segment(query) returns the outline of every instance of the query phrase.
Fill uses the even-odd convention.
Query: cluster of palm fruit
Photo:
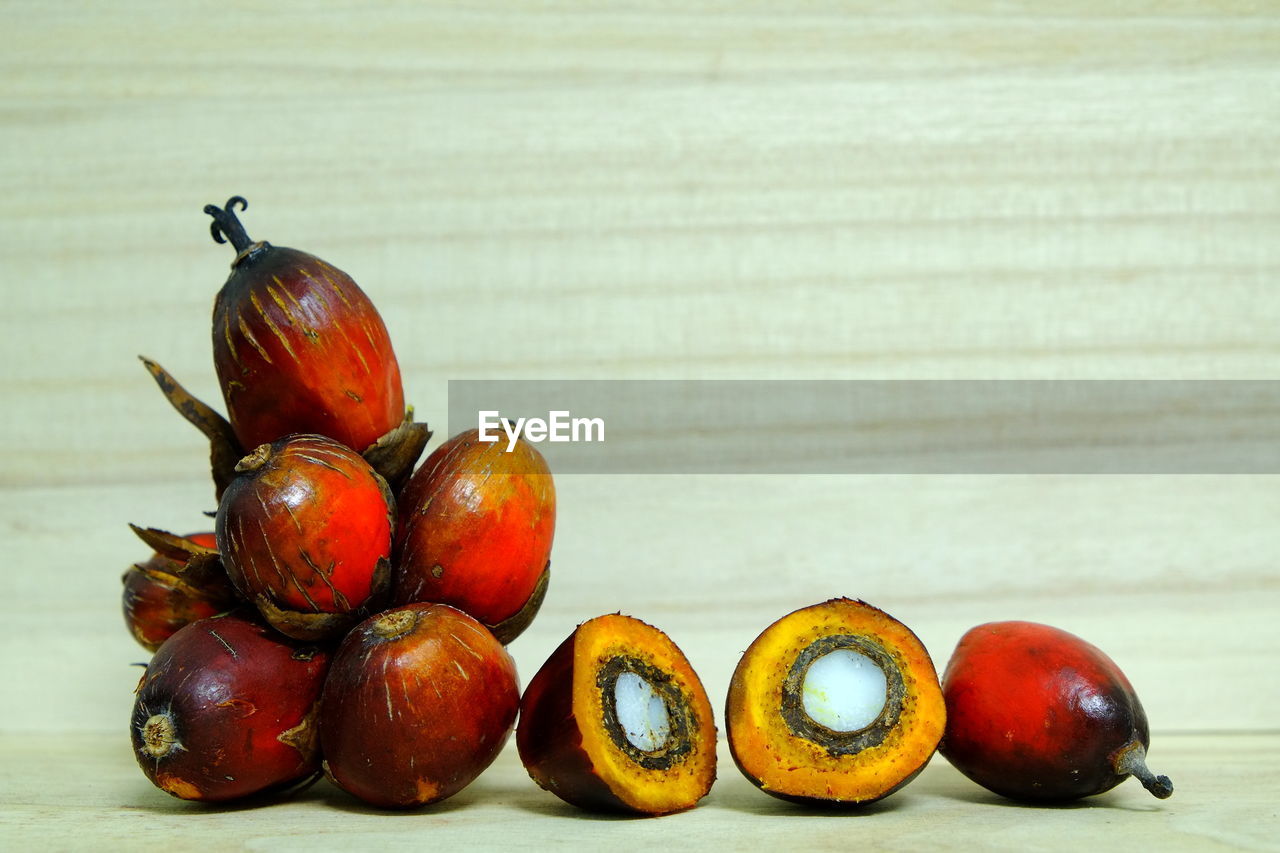
[[[215,299],[212,332],[214,362],[229,419],[194,397],[154,361],[142,359],[172,405],[209,438],[217,507],[214,531],[181,536],[153,528],[132,528],[155,552],[124,575],[126,625],[141,644],[154,652],[136,694],[131,730],[138,762],[154,784],[179,797],[220,802],[301,784],[324,770],[337,785],[372,803],[395,806],[442,800],[468,783],[495,758],[513,727],[520,698],[514,664],[503,646],[527,628],[546,594],[556,495],[542,455],[523,441],[512,451],[466,432],[441,445],[414,471],[431,433],[405,406],[400,370],[383,318],[351,277],[311,254],[249,239],[235,212],[247,203],[235,196],[224,207],[208,206],[214,239],[236,249],[231,273]]]

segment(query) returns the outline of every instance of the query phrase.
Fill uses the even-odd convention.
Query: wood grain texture
[[[244,193],[250,235],[315,253],[353,275],[382,310],[419,415],[442,426],[449,378],[1280,378],[1280,6],[1271,2],[977,2],[510,2],[318,4],[8,2],[0,71],[0,289],[0,529],[4,541],[0,617],[0,800],[8,804],[0,841],[30,842],[92,819],[112,846],[158,837],[175,850],[234,833],[234,845],[302,846],[313,818],[329,843],[420,844],[419,826],[505,844],[519,837],[587,846],[662,838],[846,846],[846,824],[791,820],[731,779],[705,811],[644,825],[580,820],[525,785],[512,762],[433,816],[375,820],[329,794],[262,812],[189,812],[149,791],[129,766],[123,729],[141,651],[122,630],[118,574],[145,554],[124,524],[198,530],[213,502],[203,439],[169,410],[135,355],[157,358],[197,395],[221,408],[210,356],[209,310],[232,255],[210,241],[202,205]],[[552,587],[542,616],[512,650],[526,680],[577,621],[620,608],[667,630],[721,698],[737,656],[765,625],[790,610],[836,594],[864,597],[916,628],[941,668],[962,631],[987,619],[1024,618],[1060,624],[1108,650],[1135,681],[1156,732],[1275,730],[1277,624],[1280,486],[1275,477],[668,477],[563,477]],[[1021,849],[1106,830],[1174,849],[1272,844],[1274,786],[1257,778],[1277,749],[1272,738],[1164,738],[1191,778],[1167,807],[1121,793],[1104,808],[1033,813],[970,803],[951,771],[937,765],[894,806],[857,826],[876,847],[978,843]]]
[[[0,322],[6,396],[23,399],[22,414],[4,423],[4,483],[137,479],[189,477],[197,441],[170,422],[129,356],[145,351],[203,396],[217,398],[209,367],[207,311],[230,257],[209,242],[201,206],[240,191],[250,197],[249,233],[318,253],[354,275],[382,307],[421,413],[440,421],[444,379],[472,377],[1275,377],[1280,306],[1269,288],[1280,265],[1280,175],[1273,155],[1280,137],[1280,18],[1269,4],[1065,5],[1049,15],[994,3],[909,4],[889,13],[865,4],[803,4],[779,13],[769,5],[388,4],[366,9],[285,4],[243,10],[137,2],[123,7],[17,4],[2,91],[5,121],[0,227],[10,305]],[[97,421],[91,436],[73,431],[81,418]]]
[[[1274,849],[1276,822],[1272,809],[1278,786],[1271,770],[1280,753],[1276,735],[1170,736],[1156,747],[1162,766],[1180,787],[1169,801],[1156,801],[1132,780],[1106,794],[1067,807],[1024,807],[989,794],[938,758],[907,788],[861,811],[840,814],[802,808],[761,793],[736,771],[722,742],[720,775],[710,794],[693,810],[661,818],[640,819],[593,815],[578,810],[537,787],[526,775],[511,744],[476,782],[455,797],[427,809],[397,813],[369,809],[323,781],[294,800],[255,809],[208,807],[177,800],[150,786],[134,764],[126,744],[102,735],[80,735],[57,739],[0,737],[0,799],[7,803],[3,838],[19,848],[72,849],[91,825],[94,849],[134,849],[148,839],[173,850],[258,849],[312,851],[319,849],[421,850],[424,844],[488,850],[597,849],[648,849],[654,846],[746,850],[762,848],[845,851],[852,845],[891,850],[974,849],[1010,851],[1087,848],[1185,851]],[[70,779],[67,766],[81,767],[90,779]],[[68,803],[67,785],[74,785],[74,802]]]

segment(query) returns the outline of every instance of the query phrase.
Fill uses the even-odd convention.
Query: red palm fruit
[[[151,557],[127,570],[122,579],[124,587],[122,600],[125,622],[131,633],[142,646],[153,652],[179,629],[195,621],[222,613],[234,607],[238,599],[220,564],[215,561],[210,571],[201,571],[199,565],[190,565],[192,556],[216,555],[215,536],[211,531],[173,538],[175,545],[153,552]]]
[[[201,431],[210,442],[211,471],[218,499],[235,476],[234,466],[247,449],[295,433],[325,434],[360,452],[396,488],[406,480],[432,434],[425,423],[414,423],[412,409],[405,409],[399,368],[384,325],[368,298],[347,275],[307,253],[250,240],[234,212],[247,204],[237,195],[223,209],[209,204],[204,211],[214,218],[210,229],[216,242],[230,241],[237,252],[230,276],[214,300],[213,337],[215,366],[231,421],[191,394],[156,361],[141,359],[173,408]]]
[[[333,783],[368,803],[389,809],[420,806],[448,798],[474,780],[498,756],[514,725],[520,700],[515,665],[508,653],[484,627],[464,613],[444,605],[414,604],[374,616],[353,629],[340,645],[324,687],[320,726],[325,769]]]
[[[292,433],[315,433],[328,436],[361,452],[399,425],[406,414],[400,372],[385,325],[371,301],[348,275],[309,253],[250,240],[234,212],[247,206],[243,198],[233,196],[222,209],[210,204],[203,210],[213,218],[212,233],[216,242],[230,241],[237,252],[230,276],[215,299],[213,319],[214,362],[232,425],[242,447],[248,449]]]
[[[342,633],[379,604],[390,583],[389,561],[394,503],[386,483],[357,453],[331,439],[317,435],[295,435],[262,445],[236,465],[241,475],[228,486],[219,505],[215,525],[218,545],[228,574],[237,589],[254,604],[273,627],[294,638],[312,640]]]
[[[130,727],[135,755],[144,773],[154,784],[174,796],[190,800],[225,801],[291,785],[317,773],[319,765],[316,731],[317,706],[328,664],[327,652],[299,644],[242,615],[229,614],[193,622],[167,640],[149,663],[137,690]]]
[[[457,607],[484,623],[505,644],[527,628],[540,606],[547,587],[556,508],[553,478],[541,454],[522,439],[509,454],[505,442],[481,442],[476,429],[457,435],[434,451],[414,474],[399,495],[394,602],[438,602]]]
[[[1173,789],[1169,778],[1152,774],[1145,765],[1145,753],[1150,740],[1147,717],[1130,682],[1108,655],[1074,635],[1046,625],[1017,621],[980,624],[962,637],[946,669],[943,684],[948,719],[941,751],[958,770],[989,790],[1014,799],[1034,801],[1068,801],[1107,791],[1134,774],[1155,797],[1168,798]]]

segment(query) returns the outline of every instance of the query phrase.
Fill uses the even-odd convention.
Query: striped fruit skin
[[[234,431],[246,451],[294,432],[326,435],[360,452],[401,423],[405,410],[401,376],[385,325],[369,298],[347,274],[306,252],[257,242],[237,255],[231,274],[215,299],[212,334],[215,367]]]
[[[229,578],[244,597],[254,604],[275,629],[297,639],[316,640],[338,635],[359,621],[389,588],[394,503],[385,482],[357,453],[329,438],[317,435],[294,435],[260,447],[236,466],[242,473],[226,488],[215,521],[217,543]]]

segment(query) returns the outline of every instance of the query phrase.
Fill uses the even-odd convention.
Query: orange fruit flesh
[[[711,707],[700,681],[679,648],[661,631],[631,617],[613,614],[588,621],[578,628],[575,637],[572,694],[573,711],[582,737],[582,748],[597,776],[624,805],[641,813],[658,814],[690,808],[708,792],[715,777],[716,731]],[[665,747],[674,753],[668,766],[644,767],[615,740],[606,721],[606,697],[599,680],[601,671],[618,659],[634,661],[668,676],[661,689],[675,691],[681,701],[667,704],[673,727]]]
[[[903,786],[923,768],[937,747],[945,727],[945,706],[935,669],[923,645],[906,626],[876,608],[859,601],[837,599],[790,613],[766,629],[745,652],[732,678],[727,705],[727,724],[731,751],[742,772],[766,792],[787,798],[858,803],[876,800]],[[796,733],[784,715],[784,685],[799,655],[822,638],[849,635],[884,653],[900,674],[902,686],[899,715],[881,742],[848,755]]]

